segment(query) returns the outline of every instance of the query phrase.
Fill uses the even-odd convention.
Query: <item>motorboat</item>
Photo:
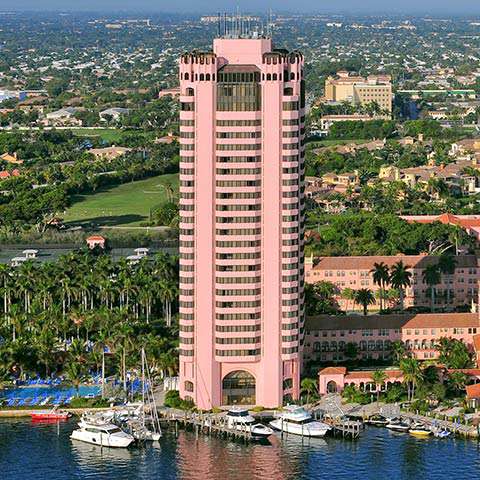
[[[123,431],[115,425],[110,423],[101,423],[100,421],[89,423],[87,420],[83,419],[79,424],[79,428],[73,431],[70,438],[76,440],[105,447],[122,448],[128,447],[135,439],[133,436]]]
[[[311,414],[301,407],[295,406],[288,406],[278,415],[279,416],[268,424],[276,429],[288,433],[310,437],[324,437],[331,428],[329,424],[314,420]]]
[[[410,427],[409,432],[412,435],[420,437],[427,437],[431,435],[432,431],[425,426],[424,424],[420,423],[415,423]]]
[[[401,419],[395,418],[396,419],[392,419],[384,426],[389,429],[393,431],[402,432],[408,432],[410,428],[410,425],[402,421]]]
[[[262,424],[255,421],[254,417],[250,415],[248,409],[238,407],[234,407],[227,412],[226,417],[228,427],[234,429],[241,431],[248,431],[255,437],[268,437],[274,433],[272,429]]]
[[[125,422],[125,428],[136,440],[145,442],[146,441],[159,441],[161,437],[161,432],[149,429],[144,422],[140,419],[131,419]]]
[[[50,410],[42,410],[34,411],[30,413],[32,420],[67,420],[71,415],[71,413],[63,410],[60,410],[55,407]]]
[[[389,422],[386,418],[381,415],[375,415],[371,417],[366,421],[367,424],[375,426],[386,426]]]
[[[433,433],[434,437],[441,438],[446,438],[450,436],[452,432],[449,431],[444,429],[438,429],[440,430],[435,430]]]

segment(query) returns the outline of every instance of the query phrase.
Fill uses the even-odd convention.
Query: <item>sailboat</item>
[[[153,384],[151,380],[151,376],[144,349],[142,348],[141,354],[142,368],[142,408],[137,409],[137,415],[126,422],[127,427],[135,439],[139,441],[159,441],[162,435],[158,413],[153,391]]]

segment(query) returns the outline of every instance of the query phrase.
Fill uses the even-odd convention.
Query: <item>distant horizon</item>
[[[234,13],[227,10],[193,11],[188,12],[145,9],[118,9],[114,11],[110,10],[97,10],[87,9],[83,10],[63,9],[16,9],[2,10],[0,6],[0,18],[3,16],[21,14],[31,14],[72,15],[76,14],[87,15],[100,15],[116,17],[124,15],[138,16],[143,15],[163,15],[184,17],[189,18],[194,17],[209,16],[226,13],[227,14]],[[273,19],[277,16],[293,15],[308,16],[336,16],[348,18],[360,17],[358,18],[379,17],[391,18],[398,17],[407,17],[415,19],[429,18],[433,19],[476,18],[480,18],[480,7],[478,12],[455,12],[443,12],[431,13],[433,12],[408,11],[402,12],[398,11],[392,12],[380,11],[376,12],[360,11],[306,11],[272,10]],[[270,14],[268,10],[250,10],[240,12],[244,15],[249,15],[266,16]]]
[[[2,6],[5,0],[0,0],[0,13],[34,12],[112,14],[183,14],[188,16],[213,14],[219,11],[233,12],[238,8],[244,13],[264,14],[268,12],[270,8],[277,14],[336,14],[352,16],[357,15],[395,16],[399,15],[416,16],[429,16],[436,17],[444,15],[453,16],[473,16],[480,15],[480,1],[476,0],[421,0],[404,0],[394,5],[385,6],[385,1],[379,0],[364,0],[360,3],[356,0],[336,0],[334,6],[330,3],[326,4],[321,0],[265,0],[261,2],[253,0],[178,0],[174,3],[163,0],[104,0],[100,1],[92,0],[84,0],[80,3],[67,0],[18,0],[13,4]]]

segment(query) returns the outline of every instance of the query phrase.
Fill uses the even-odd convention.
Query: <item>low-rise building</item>
[[[4,153],[5,154],[0,155],[0,161],[3,161],[12,164],[23,164],[23,160],[21,160],[15,151],[12,155],[8,152]]]
[[[474,336],[480,333],[480,321],[478,313],[447,313],[437,314],[403,314],[381,315],[339,315],[333,316],[323,315],[307,318],[305,324],[304,361],[323,362],[338,362],[357,359],[390,359],[392,355],[392,343],[398,341],[402,342],[407,352],[420,360],[434,359],[438,357],[436,346],[440,338],[446,337],[456,339],[464,342],[473,353],[474,349]]]
[[[104,120],[105,121],[110,118],[115,121],[118,121],[122,116],[127,115],[129,114],[130,110],[127,108],[113,107],[115,108],[110,108],[103,111],[99,113],[100,119]]]
[[[425,255],[398,255],[394,256],[353,256],[333,257],[305,258],[305,282],[310,283],[325,281],[333,283],[339,290],[335,298],[341,309],[347,311],[362,310],[362,306],[356,305],[353,301],[342,296],[342,292],[346,289],[356,290],[363,289],[369,289],[376,293],[380,288],[373,280],[373,271],[375,263],[383,263],[390,268],[396,263],[402,261],[411,274],[411,286],[406,288],[404,294],[404,307],[429,307],[431,303],[430,286],[424,282],[423,273],[427,266],[438,263],[440,257]],[[478,301],[478,284],[480,268],[476,255],[459,255],[454,257],[456,264],[453,275],[446,275],[442,274],[440,283],[435,286],[435,306],[451,308],[458,306],[470,305]],[[369,306],[369,310],[378,310],[380,306],[378,298],[375,304]],[[390,300],[389,306],[393,307],[398,305],[398,298]]]
[[[325,82],[325,100],[328,102],[349,102],[355,105],[367,105],[376,102],[381,109],[388,112],[392,112],[392,98],[393,100],[391,78],[389,75],[371,75],[366,78],[357,75],[353,75],[346,71],[339,71],[336,76],[329,76]]]
[[[100,235],[90,235],[86,240],[87,245],[89,249],[93,249],[96,247],[105,248],[106,241],[105,237],[104,237]]]
[[[477,157],[472,158],[459,159],[452,163],[436,165],[432,160],[428,165],[422,165],[417,167],[401,168],[391,165],[381,166],[378,177],[381,182],[401,181],[411,188],[419,187],[426,191],[429,187],[429,183],[432,179],[444,181],[449,189],[459,191],[466,195],[475,194],[479,192],[480,187],[478,179],[475,171],[480,172],[480,164]]]
[[[44,124],[49,125],[67,125],[80,126],[82,125],[82,121],[76,118],[75,115],[80,109],[73,107],[66,107],[53,112],[48,113],[43,121]]]
[[[88,152],[95,156],[96,159],[100,159],[102,158],[106,160],[112,160],[120,156],[124,155],[132,150],[132,149],[124,147],[120,147],[113,145],[113,146],[102,148],[91,148]]]
[[[480,215],[454,215],[450,213],[445,213],[440,215],[407,215],[399,217],[410,223],[426,223],[428,224],[438,222],[447,225],[451,225],[460,227],[468,234],[480,242]]]
[[[158,95],[158,97],[159,99],[166,96],[170,96],[175,98],[180,96],[180,87],[172,87],[174,88],[169,88],[161,90]]]
[[[368,393],[376,393],[378,388],[382,391],[386,391],[391,385],[404,383],[404,376],[401,370],[397,369],[386,369],[384,372],[386,377],[383,385],[376,385],[374,381],[374,371],[348,371],[343,367],[326,367],[319,372],[319,393],[322,395],[332,393],[340,393],[349,385],[353,386],[362,391]],[[480,369],[476,368],[468,369],[447,370],[437,367],[437,373],[439,378],[445,378],[445,374],[450,374],[454,372],[459,372],[464,374],[471,380],[475,382],[480,382]],[[466,386],[467,398],[474,407],[478,406],[480,399],[480,383]]]
[[[357,114],[353,114],[347,115],[340,114],[336,115],[325,115],[320,118],[317,124],[320,134],[328,134],[333,124],[340,122],[353,121],[359,122],[358,121],[364,122],[376,120],[387,120],[391,117],[384,115],[377,115]]]

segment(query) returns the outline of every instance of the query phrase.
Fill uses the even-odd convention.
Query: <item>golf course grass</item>
[[[156,207],[168,200],[169,192],[168,184],[172,186],[175,192],[178,188],[178,174],[167,174],[121,185],[101,189],[92,194],[74,196],[72,205],[67,211],[64,217],[65,222],[72,224],[93,224],[97,226],[138,226],[149,219],[151,209]]]

